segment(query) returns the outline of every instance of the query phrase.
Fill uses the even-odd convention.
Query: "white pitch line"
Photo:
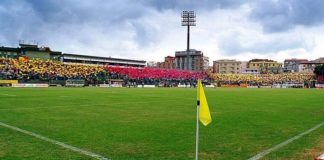
[[[47,109],[58,108],[62,108],[79,107],[83,107],[100,106],[110,106],[119,105],[136,104],[140,104],[157,103],[179,101],[177,100],[168,100],[166,101],[158,101],[140,102],[135,103],[133,102],[123,102],[119,103],[105,104],[81,104],[63,105],[56,106],[38,107],[29,107],[11,108],[0,108],[0,111],[7,110],[11,111],[12,110],[26,110],[43,109]]]
[[[286,145],[306,135],[310,133],[324,125],[324,122],[321,123],[313,127],[308,130],[301,133],[283,142],[273,147],[263,151],[252,157],[247,160],[258,160],[262,158],[266,155]]]
[[[62,147],[70,150],[76,152],[92,157],[96,159],[103,160],[108,160],[108,158],[106,158],[101,155],[88,151],[82,149],[66,144],[65,143],[54,140],[40,135],[26,130],[21,129],[17,127],[6,124],[2,122],[0,122],[0,126],[14,130],[25,134],[39,139],[45,141],[46,141],[53,144],[58,145]]]
[[[16,97],[16,95],[9,94],[1,93],[0,94],[0,95],[12,97]]]
[[[49,106],[47,107],[27,107],[13,108],[0,108],[0,111],[5,110],[11,111],[14,110],[29,110],[40,109],[44,109],[59,108],[64,108],[69,106]]]

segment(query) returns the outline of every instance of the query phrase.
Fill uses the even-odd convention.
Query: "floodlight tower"
[[[189,57],[190,47],[190,26],[196,26],[196,15],[194,11],[183,11],[182,14],[182,26],[187,26],[187,51],[186,49],[187,55],[187,70],[189,70],[189,63],[190,55]]]

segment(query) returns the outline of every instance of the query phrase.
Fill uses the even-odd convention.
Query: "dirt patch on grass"
[[[3,144],[2,145],[0,140],[0,158],[5,156],[6,152],[5,148],[7,147]]]
[[[312,160],[316,157],[317,157],[322,154],[324,154],[324,136],[321,136],[319,140],[314,148],[308,149],[306,150],[302,153],[301,154],[300,158],[303,159],[307,160],[308,159]]]
[[[221,156],[221,154],[216,152],[210,152],[206,153],[208,152],[201,152],[203,151],[199,152],[199,159],[214,160],[216,160],[220,158]],[[191,158],[189,159],[194,159],[195,157],[195,153],[192,153],[188,154],[188,159]]]

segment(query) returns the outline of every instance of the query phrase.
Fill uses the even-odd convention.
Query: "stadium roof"
[[[20,50],[20,48],[18,48],[6,47],[2,46],[1,48],[0,46],[0,51],[4,51],[15,52],[19,52]]]
[[[142,60],[123,59],[119,58],[105,57],[95,56],[83,55],[73,54],[65,53],[63,54],[62,55],[63,59],[72,60],[90,61],[92,62],[109,63],[107,64],[112,63],[128,64],[135,65],[145,65],[146,63],[146,61]]]
[[[200,51],[194,49],[190,49],[189,51],[189,55],[193,56],[197,55],[198,56],[203,55],[203,53],[204,52]],[[175,56],[187,56],[187,51],[176,51],[175,54]]]

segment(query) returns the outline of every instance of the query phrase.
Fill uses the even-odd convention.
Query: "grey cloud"
[[[140,32],[136,35],[143,35],[147,34],[145,30],[140,24],[134,23],[132,28],[126,26],[129,21],[135,21],[150,10],[146,8],[140,3],[136,3],[136,1],[127,0],[121,1],[115,1],[95,0],[89,1],[67,0],[35,0],[29,1],[19,0],[15,1],[5,0],[0,2],[0,21],[5,23],[0,23],[0,27],[2,30],[2,38],[7,40],[0,43],[16,42],[20,39],[31,39],[43,43],[50,38],[54,39],[56,37],[49,37],[58,32],[62,38],[62,34],[69,38],[69,35],[75,35],[78,30],[93,28],[95,30],[100,31],[108,37],[115,40],[119,38],[118,35],[115,37],[110,37],[124,31],[129,32],[124,29],[131,29],[135,28],[135,32]],[[150,36],[138,36],[138,42],[146,40]],[[91,34],[92,31],[83,31],[82,34]],[[88,36],[90,37],[95,35],[83,35],[84,37]],[[80,41],[85,41],[81,39]]]
[[[112,1],[100,0],[83,1],[77,0],[4,0],[0,2],[0,7],[7,9],[2,13],[0,15],[0,21],[4,21],[7,23],[1,23],[0,27],[7,31],[4,37],[8,42],[16,41],[19,39],[32,39],[38,41],[44,41],[49,38],[47,29],[52,32],[69,35],[74,34],[73,28],[78,29],[82,29],[83,26],[96,28],[106,34],[110,35],[110,32],[119,32],[118,30],[127,28],[135,32],[134,42],[144,47],[157,42],[159,38],[155,36],[158,29],[150,24],[139,22],[139,18],[155,13],[151,10],[157,10],[157,12],[163,12],[169,10],[175,10],[180,14],[182,10],[186,9],[209,10],[220,8],[236,7],[246,2],[243,0],[222,0],[218,1],[210,0],[182,0],[178,1],[170,0],[110,0]],[[132,27],[128,28],[124,27],[127,23],[131,23]]]
[[[19,1],[19,3],[15,3],[12,1],[8,1],[4,0],[6,1],[1,1],[0,6],[0,22],[1,20],[0,26],[1,34],[3,41],[9,42],[9,43],[13,41],[17,42],[22,36],[31,37],[37,37],[36,35],[38,31],[37,28],[41,26],[40,21],[38,17],[33,11],[31,7],[26,3],[22,1]]]
[[[220,47],[224,53],[224,54],[229,55],[237,55],[243,52],[250,52],[258,54],[269,54],[276,53],[280,51],[298,49],[302,48],[303,49],[310,51],[314,48],[316,44],[315,44],[314,40],[305,39],[304,37],[297,37],[293,35],[276,35],[272,37],[268,37],[265,39],[257,39],[246,41],[250,38],[242,36],[240,33],[233,33],[229,35],[222,38],[222,40],[219,44]]]
[[[82,52],[86,50],[97,50],[103,53],[110,52],[124,56],[135,49],[142,50],[159,44],[161,40],[161,35],[169,33],[160,33],[169,30],[175,30],[176,27],[180,27],[180,14],[182,10],[192,9],[197,11],[198,16],[204,16],[209,17],[208,12],[228,10],[234,10],[245,4],[251,7],[250,20],[259,22],[263,27],[266,32],[283,32],[292,28],[297,25],[310,26],[321,24],[324,20],[324,10],[322,10],[324,1],[318,0],[307,1],[301,0],[280,0],[276,1],[258,0],[253,0],[249,1],[243,0],[108,0],[93,0],[89,1],[71,0],[0,0],[0,45],[12,44],[20,39],[29,40],[35,40],[43,44],[49,43],[50,46],[56,46],[58,50],[67,50],[72,52],[78,49]],[[306,44],[304,39],[290,36],[273,36],[270,34],[265,35],[264,40],[254,41],[246,43],[249,38],[245,37],[239,33],[233,33],[230,35],[223,37],[219,43],[219,48],[229,55],[236,54],[243,52],[251,52],[265,54],[272,52],[277,52],[283,50],[301,48],[312,49],[313,44]],[[179,16],[179,22],[171,18],[165,18],[162,23],[160,17],[166,16]],[[224,32],[223,30],[217,31],[211,26],[207,26],[210,33],[219,32]],[[162,24],[168,24],[167,29],[159,27],[166,27]]]
[[[57,22],[63,22],[74,23],[72,22],[81,23],[86,23],[96,21],[108,22],[111,24],[122,22],[127,19],[132,19],[137,18],[141,16],[145,13],[146,9],[139,3],[134,3],[130,0],[117,1],[95,0],[90,1],[68,0],[45,0],[47,1],[40,0],[37,0],[29,2],[33,8],[39,15],[44,21]]]
[[[272,32],[280,32],[288,30],[293,28],[298,25],[303,26],[315,26],[324,23],[324,1],[322,0],[264,0],[260,0],[255,2],[252,6],[251,14],[250,17],[251,19],[261,23],[265,32],[271,33]]]
[[[250,1],[244,0],[142,0],[142,2],[150,6],[158,9],[161,10],[169,9],[178,10],[194,9],[201,10],[207,10],[221,8],[234,8],[239,6]]]
[[[157,36],[156,38],[155,34],[158,33],[157,29],[155,28],[151,25],[147,24],[143,24],[140,22],[136,21],[131,23],[134,25],[134,29],[136,33],[134,39],[135,37],[136,42],[141,46],[149,46],[153,44],[157,41]]]

